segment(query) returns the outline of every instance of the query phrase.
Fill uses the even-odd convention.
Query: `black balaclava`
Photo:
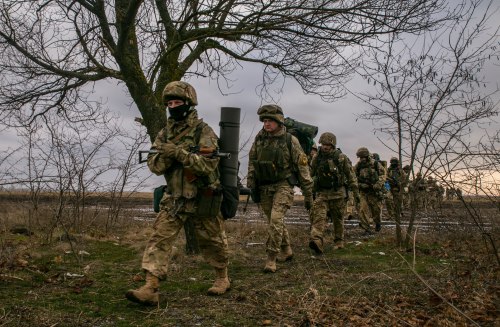
[[[191,106],[186,99],[178,97],[168,97],[164,100],[168,101],[171,100],[181,100],[185,102],[184,104],[173,108],[168,107],[169,116],[173,118],[176,121],[181,121],[185,119],[188,115],[191,110]]]

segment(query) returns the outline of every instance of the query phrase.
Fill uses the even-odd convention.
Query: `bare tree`
[[[499,25],[488,31],[493,10],[491,2],[475,0],[458,5],[453,12],[457,19],[446,23],[441,28],[406,41],[397,33],[391,34],[384,53],[379,50],[370,52],[371,61],[367,61],[361,72],[362,76],[375,88],[375,94],[363,93],[359,95],[372,108],[361,117],[377,122],[378,126],[376,132],[385,137],[379,139],[390,149],[399,154],[400,162],[407,161],[416,170],[427,174],[441,172],[442,177],[449,177],[453,167],[464,167],[464,150],[472,148],[471,143],[478,140],[473,138],[484,124],[493,122],[499,111],[495,98],[498,90],[498,85],[491,85],[486,77],[485,67],[500,54],[497,47]],[[406,236],[405,245],[409,245],[416,210],[412,210],[412,214]]]
[[[124,83],[141,114],[151,140],[165,124],[166,117],[161,100],[161,91],[168,82],[195,75],[209,77],[230,84],[229,75],[241,60],[264,65],[263,89],[280,75],[294,78],[306,92],[318,94],[327,99],[334,99],[343,94],[342,86],[359,57],[358,47],[366,44],[367,40],[389,32],[413,32],[430,27],[445,16],[444,0],[401,1],[397,0],[359,0],[341,1],[319,0],[214,1],[166,1],[118,0],[32,1],[7,0],[0,3],[0,51],[3,59],[0,64],[3,77],[0,83],[0,121],[12,124],[25,123],[51,110],[63,112],[82,101],[86,107],[77,107],[91,112],[97,109],[85,101],[89,87],[99,80],[114,79]]]

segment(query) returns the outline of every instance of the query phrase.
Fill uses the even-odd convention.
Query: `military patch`
[[[308,165],[308,160],[306,155],[305,154],[301,154],[298,161],[298,165],[304,166]]]

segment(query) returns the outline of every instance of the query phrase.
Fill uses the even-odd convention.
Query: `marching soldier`
[[[274,273],[276,269],[276,259],[279,252],[283,252],[287,260],[291,259],[293,255],[289,233],[284,223],[284,216],[293,203],[294,197],[294,186],[300,185],[304,198],[305,207],[309,210],[313,203],[312,188],[312,181],[307,157],[296,137],[287,132],[284,126],[284,116],[281,107],[274,105],[264,105],[258,109],[259,120],[263,123],[263,128],[256,136],[249,154],[249,163],[247,179],[247,185],[252,191],[252,198],[255,203],[259,203],[268,221],[268,236],[266,244],[267,258],[264,271]]]

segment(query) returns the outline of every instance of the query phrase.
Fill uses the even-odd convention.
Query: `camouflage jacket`
[[[349,159],[345,154],[341,153],[339,149],[335,149],[331,154],[326,154],[322,153],[320,148],[317,155],[315,155],[311,163],[311,172],[314,182],[314,189],[319,193],[321,193],[329,199],[347,198],[348,194],[347,191],[350,190],[356,193],[358,192],[358,187],[356,177],[353,168]],[[321,183],[320,177],[324,175],[319,171],[325,169],[328,166],[328,175],[337,175],[338,181],[337,180],[338,187],[328,189],[320,187]]]
[[[262,129],[256,136],[249,153],[249,160],[247,180],[247,187],[252,188],[258,187],[272,188],[272,184],[263,186],[262,182],[256,172],[256,167],[262,157],[265,150],[271,150],[271,152],[279,154],[280,159],[272,162],[272,168],[282,176],[282,180],[274,183],[277,184],[284,181],[294,173],[296,174],[304,197],[312,196],[312,190],[313,182],[311,177],[307,158],[297,138],[289,134],[291,138],[290,151],[286,140],[287,136],[286,128],[284,126],[283,129],[275,134],[271,135]]]
[[[403,190],[407,183],[406,182],[406,175],[402,168],[400,167],[394,167],[390,166],[387,170],[387,180],[389,183],[391,192],[398,192]]]
[[[167,182],[167,193],[175,198],[183,198],[191,199],[195,197],[199,187],[208,187],[215,188],[220,184],[218,166],[219,158],[210,158],[194,153],[190,153],[190,147],[195,146],[214,148],[218,148],[218,137],[210,126],[198,119],[197,111],[195,110],[188,115],[185,121],[177,122],[169,117],[167,124],[158,134],[151,149],[155,149],[160,144],[168,141],[172,141],[187,128],[191,130],[175,143],[181,148],[185,159],[181,162],[171,158],[164,158],[159,154],[150,155],[148,158],[148,166],[151,171],[157,175],[164,175]]]
[[[366,163],[357,162],[354,168],[356,175],[359,189],[365,193],[376,192],[385,190],[384,186],[386,179],[386,170],[380,162],[376,162],[370,157]]]

